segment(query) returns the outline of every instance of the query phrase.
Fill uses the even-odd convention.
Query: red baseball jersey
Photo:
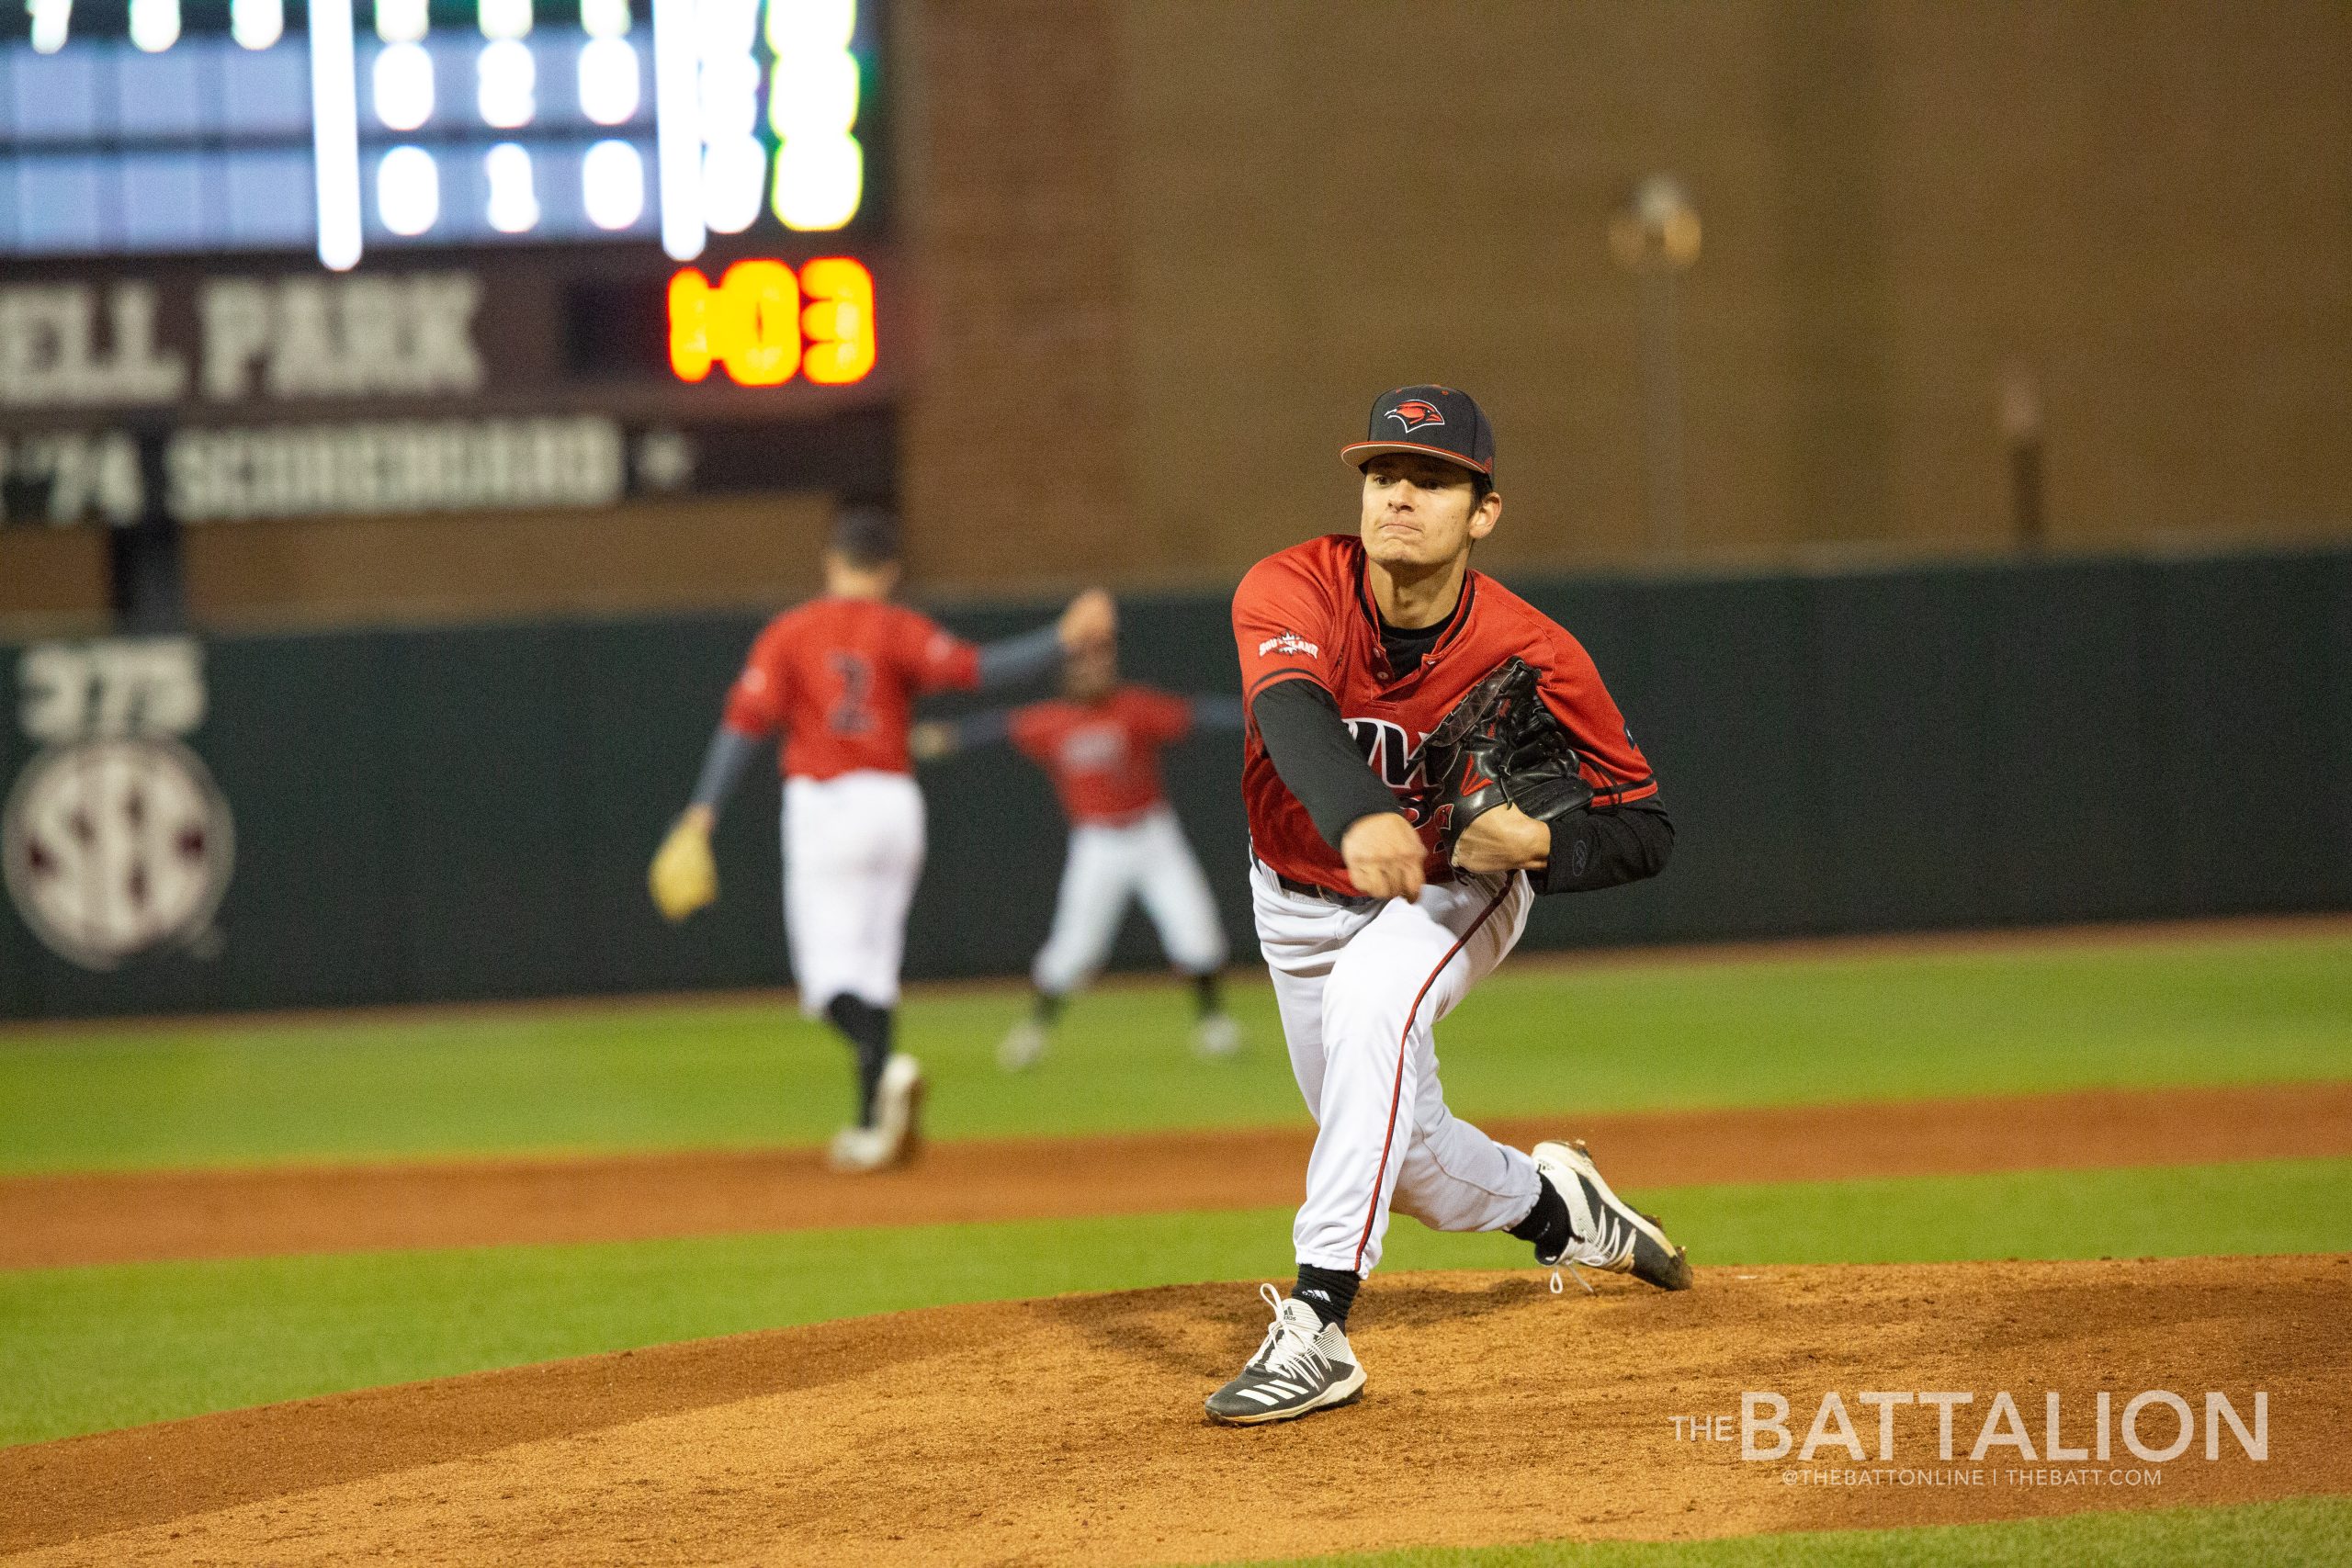
[[[1192,705],[1186,699],[1138,684],[1121,684],[1095,704],[1046,701],[1015,709],[1009,721],[1012,743],[1046,772],[1069,818],[1075,823],[1114,824],[1131,820],[1164,798],[1158,761],[1159,749],[1182,738],[1192,728]]]
[[[1274,682],[1311,680],[1331,694],[1366,760],[1392,790],[1431,849],[1426,874],[1440,881],[1453,874],[1435,846],[1419,753],[1419,744],[1482,677],[1514,654],[1539,671],[1541,698],[1566,730],[1600,807],[1634,802],[1657,794],[1657,782],[1585,649],[1569,633],[1498,582],[1476,570],[1468,572],[1457,608],[1430,652],[1414,668],[1389,669],[1366,576],[1365,551],[1355,536],[1328,535],[1283,550],[1253,566],[1235,592],[1233,621],[1247,701]],[[1253,851],[1281,875],[1347,893],[1355,893],[1338,852],[1327,844],[1267,756],[1253,714],[1246,725],[1243,785]]]
[[[787,776],[824,779],[858,770],[910,773],[908,737],[913,698],[934,691],[975,688],[978,679],[978,650],[912,609],[881,601],[830,597],[811,601],[778,616],[761,633],[726,700],[726,726],[752,738],[784,734],[779,765]]]

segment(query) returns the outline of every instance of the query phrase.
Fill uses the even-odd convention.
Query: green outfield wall
[[[9,705],[0,739],[10,907],[0,918],[0,1015],[17,1019],[764,985],[783,979],[774,779],[763,776],[737,798],[719,832],[723,899],[684,929],[663,925],[644,896],[644,863],[684,796],[755,617],[717,616],[198,638],[193,644],[0,646]],[[1661,776],[1680,839],[1668,874],[1642,887],[1541,901],[1527,942],[1554,947],[2352,907],[2352,550],[2171,558],[2121,558],[1769,576],[1597,579],[1516,584],[1588,644]],[[1043,777],[1001,749],[926,768],[932,852],[910,931],[910,976],[1019,974],[1046,931],[1064,836]],[[1234,692],[1238,684],[1221,593],[1126,603],[1124,654],[1131,674],[1182,692]],[[1195,737],[1167,759],[1170,788],[1248,955],[1238,737]],[[1051,605],[947,610],[956,629],[985,637],[1038,623]],[[1132,918],[1117,962],[1156,963],[1148,933]]]

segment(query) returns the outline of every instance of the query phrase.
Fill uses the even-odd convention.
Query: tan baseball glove
[[[708,825],[689,815],[673,826],[651,862],[648,881],[652,899],[662,914],[673,922],[681,921],[715,900],[718,888]]]

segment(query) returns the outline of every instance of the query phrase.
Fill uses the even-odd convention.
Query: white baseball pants
[[[1033,964],[1032,978],[1038,989],[1059,996],[1090,981],[1105,961],[1130,898],[1139,897],[1173,966],[1195,974],[1221,968],[1228,953],[1227,941],[1207,881],[1172,809],[1161,804],[1125,825],[1079,824],[1072,829],[1051,931]]]
[[[803,1014],[816,1020],[837,996],[849,994],[876,1008],[894,1008],[899,998],[906,919],[926,851],[924,803],[918,785],[909,774],[860,770],[825,780],[794,777],[786,780],[782,818],[784,892],[787,944]]]
[[[1442,1231],[1505,1230],[1528,1215],[1541,1189],[1532,1159],[1453,1115],[1442,1101],[1432,1028],[1510,952],[1523,929],[1532,895],[1524,875],[1471,877],[1427,887],[1416,901],[1391,899],[1373,909],[1353,908],[1286,890],[1263,865],[1252,866],[1256,929],[1270,968],[1296,1082],[1319,1128],[1294,1232],[1297,1263],[1368,1275],[1378,1262],[1392,1207]]]

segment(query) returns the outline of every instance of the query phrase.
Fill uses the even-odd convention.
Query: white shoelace
[[[1574,1261],[1564,1257],[1554,1267],[1550,1275],[1549,1289],[1555,1296],[1563,1293],[1564,1288],[1561,1269],[1565,1268],[1573,1275],[1588,1295],[1594,1295],[1598,1293]]]
[[[1297,1328],[1283,1312],[1283,1300],[1271,1284],[1261,1283],[1261,1295],[1273,1312],[1274,1319],[1250,1364],[1272,1375],[1293,1375],[1320,1366],[1324,1359],[1312,1342],[1321,1325],[1318,1317],[1316,1332]]]
[[[1638,1234],[1632,1223],[1604,1204],[1595,1210],[1596,1234],[1580,1250],[1574,1260],[1590,1267],[1606,1269],[1621,1269],[1634,1252]]]

